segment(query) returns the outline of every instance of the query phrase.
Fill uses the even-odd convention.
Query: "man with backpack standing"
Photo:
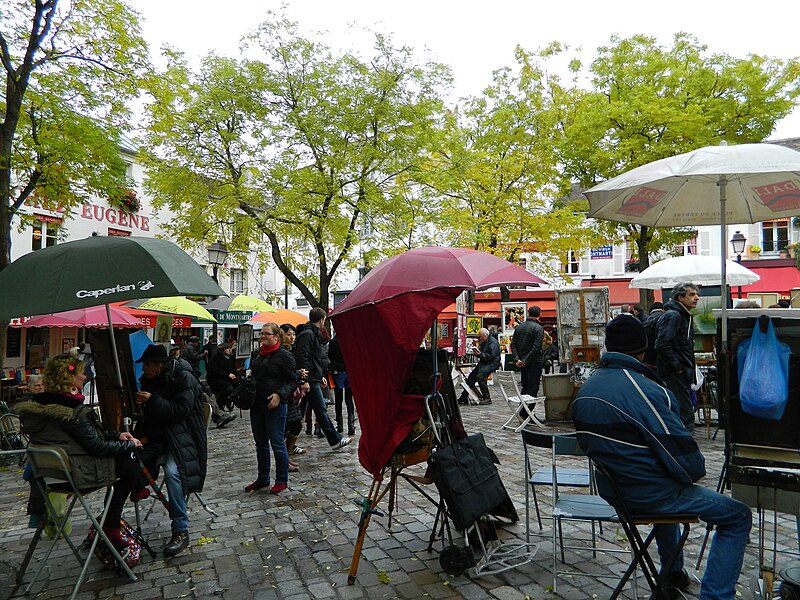
[[[326,405],[322,388],[327,385],[327,374],[329,363],[327,352],[327,340],[323,334],[323,327],[326,316],[325,310],[315,306],[309,313],[309,321],[297,327],[297,334],[294,351],[298,370],[304,369],[308,372],[307,381],[310,389],[307,395],[321,430],[332,450],[337,450],[343,448],[352,442],[352,437],[344,437],[336,431],[327,414]]]

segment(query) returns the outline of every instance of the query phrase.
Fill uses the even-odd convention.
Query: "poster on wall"
[[[503,317],[503,332],[507,334],[513,332],[518,325],[525,321],[527,306],[524,302],[522,303],[504,303],[501,305]]]

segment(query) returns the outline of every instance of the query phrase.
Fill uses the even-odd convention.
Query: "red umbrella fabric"
[[[19,327],[108,327],[108,319],[105,305],[91,307],[32,317],[19,325]],[[112,322],[115,327],[142,328],[142,324],[136,317],[118,308],[110,307]]]
[[[525,270],[504,260],[483,252],[458,248],[426,247],[409,251],[385,261],[373,269],[331,314],[346,364],[362,431],[359,443],[359,460],[367,471],[377,478],[396,448],[405,438],[425,410],[419,399],[403,395],[402,390],[409,375],[422,340],[436,318],[462,291],[509,285],[538,286],[546,282]]]

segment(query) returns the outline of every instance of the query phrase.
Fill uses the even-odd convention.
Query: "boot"
[[[348,413],[348,436],[353,436],[355,433],[355,424],[354,426],[355,419],[353,414]]]
[[[165,556],[175,556],[183,550],[189,545],[189,539],[188,532],[173,532],[172,537],[169,542],[165,545],[163,549]]]
[[[467,405],[468,403],[468,395],[467,391],[463,391],[459,397],[457,401],[459,405]]]
[[[286,447],[288,455],[292,455],[297,442],[298,436],[287,434],[285,438]]]

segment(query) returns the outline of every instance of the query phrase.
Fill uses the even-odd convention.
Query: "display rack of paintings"
[[[598,364],[605,337],[605,327],[610,317],[609,292],[608,287],[594,287],[562,290],[556,291],[556,312],[558,328],[559,358],[562,363],[570,363],[573,383],[578,387],[591,374]]]
[[[527,306],[524,302],[522,303],[503,303],[501,306],[503,317],[503,334],[511,334],[518,325],[525,321]]]

